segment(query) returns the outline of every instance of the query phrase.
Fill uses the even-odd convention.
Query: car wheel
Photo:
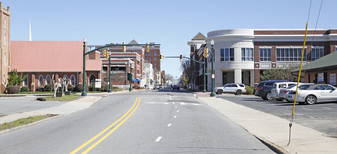
[[[242,91],[241,90],[237,90],[235,94],[236,95],[241,95],[242,93]]]
[[[218,89],[217,94],[222,94],[223,92],[223,90],[219,90]]]
[[[266,100],[272,100],[271,93],[269,92],[267,92],[265,96]]]
[[[315,96],[311,95],[307,96],[305,101],[306,103],[307,104],[311,105],[316,103],[317,99]]]

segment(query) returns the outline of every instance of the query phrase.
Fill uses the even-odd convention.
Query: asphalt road
[[[293,121],[316,130],[324,133],[331,137],[337,138],[337,102],[332,102],[328,103],[319,103],[312,105],[296,105],[295,108],[294,117]],[[239,96],[228,94],[222,95],[217,95],[217,97],[239,104],[261,111],[267,113],[284,118],[290,120],[292,112],[293,107],[293,103],[289,103],[284,101],[269,101],[261,99],[260,97],[243,95]]]
[[[242,128],[196,98],[190,93],[179,91],[164,91],[149,91],[135,92],[131,95],[127,93],[125,94],[111,95],[104,97],[98,102],[89,108],[72,114],[43,122],[4,134],[0,136],[0,149],[1,153],[65,153],[75,152],[80,153],[84,151],[92,153],[188,153],[275,153]]]

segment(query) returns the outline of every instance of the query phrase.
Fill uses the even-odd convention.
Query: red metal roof
[[[11,68],[16,69],[20,72],[83,72],[83,41],[11,41]],[[94,60],[86,60],[86,70],[91,70],[100,71],[101,67],[101,62],[99,58]]]

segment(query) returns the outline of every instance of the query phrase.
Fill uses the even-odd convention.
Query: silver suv
[[[222,87],[215,87],[214,91],[218,94],[227,93],[234,93],[236,95],[241,95],[242,93],[246,93],[246,89],[244,84],[231,83],[227,83],[229,84],[226,84]]]

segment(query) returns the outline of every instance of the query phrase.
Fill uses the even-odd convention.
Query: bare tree
[[[195,76],[195,70],[194,70],[195,68],[193,62],[192,64],[190,60],[186,60],[182,62],[181,67],[182,68],[180,68],[183,73],[185,77],[186,80],[187,78],[187,82],[188,84],[192,83],[193,80],[194,82]]]

